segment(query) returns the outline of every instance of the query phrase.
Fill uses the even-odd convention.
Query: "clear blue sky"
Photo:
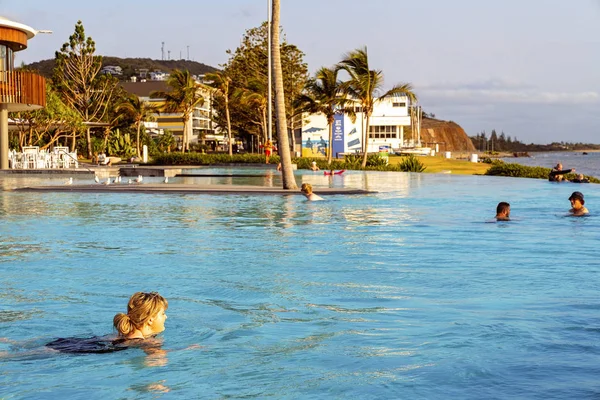
[[[600,0],[577,0],[570,2],[555,0],[508,0],[491,2],[478,0],[427,0],[413,1],[389,0],[282,0],[282,26],[289,42],[298,46],[305,54],[311,73],[321,66],[333,66],[347,51],[367,45],[371,67],[383,70],[388,85],[411,81],[425,111],[433,113],[439,118],[457,122],[471,135],[494,128],[525,142],[545,143],[560,140],[600,143]],[[187,57],[188,45],[190,58],[216,67],[227,60],[226,49],[235,49],[246,29],[260,25],[267,15],[267,0],[232,0],[124,1],[106,0],[99,2],[64,0],[0,0],[0,14],[34,28],[54,30],[52,35],[39,35],[31,41],[28,49],[18,54],[18,63],[53,58],[54,54],[73,32],[75,23],[81,18],[88,35],[95,39],[98,55],[161,58],[161,41],[171,53],[171,58]]]

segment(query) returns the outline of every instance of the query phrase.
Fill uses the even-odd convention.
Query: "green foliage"
[[[551,170],[550,168],[525,166],[513,163],[506,163],[500,160],[493,161],[491,168],[486,171],[485,175],[498,176],[504,176],[525,178],[544,179],[548,179],[548,176]],[[585,176],[589,181],[591,183],[600,183],[600,179],[590,176]],[[564,175],[567,180],[572,180],[576,178],[576,174],[571,173]]]
[[[136,150],[132,142],[131,138],[129,134],[115,135],[108,143],[108,153],[111,155],[120,157],[124,159],[128,159],[132,157],[136,154]]]
[[[426,168],[416,156],[411,154],[407,156],[397,164],[400,171],[405,172],[423,172]]]
[[[153,160],[153,163],[159,165],[202,165],[225,164],[237,163],[238,164],[265,164],[265,155],[247,153],[245,154],[235,154],[231,156],[227,154],[213,154],[191,153],[178,153],[165,153],[156,155]],[[275,155],[270,158],[270,164],[276,164],[280,161],[278,156]]]

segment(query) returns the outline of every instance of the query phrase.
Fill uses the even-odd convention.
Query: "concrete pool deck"
[[[223,194],[246,195],[302,195],[300,189],[294,190],[286,190],[279,187],[265,187],[245,185],[195,185],[163,183],[159,184],[122,184],[103,184],[69,185],[35,186],[18,188],[12,189],[16,191],[39,192],[75,192],[98,193],[148,193],[167,194],[171,193],[180,194]],[[323,196],[332,195],[350,195],[375,193],[375,192],[361,189],[339,188],[315,188],[315,193]]]

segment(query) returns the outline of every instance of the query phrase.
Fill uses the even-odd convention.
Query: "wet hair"
[[[509,211],[510,207],[510,204],[506,202],[500,202],[497,206],[496,213],[499,214],[503,214]]]
[[[301,187],[301,191],[302,193],[311,194],[312,192],[312,185],[308,183],[303,183]]]
[[[127,314],[121,313],[116,314],[113,320],[113,324],[119,335],[124,336],[131,334],[136,329],[140,330],[149,319],[157,315],[161,308],[167,311],[168,305],[168,301],[156,292],[144,293],[146,292],[137,292],[130,297],[127,309]]]

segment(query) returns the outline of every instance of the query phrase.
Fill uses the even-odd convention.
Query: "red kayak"
[[[346,170],[341,170],[339,171],[324,171],[324,175],[340,175],[344,173],[345,171]]]

